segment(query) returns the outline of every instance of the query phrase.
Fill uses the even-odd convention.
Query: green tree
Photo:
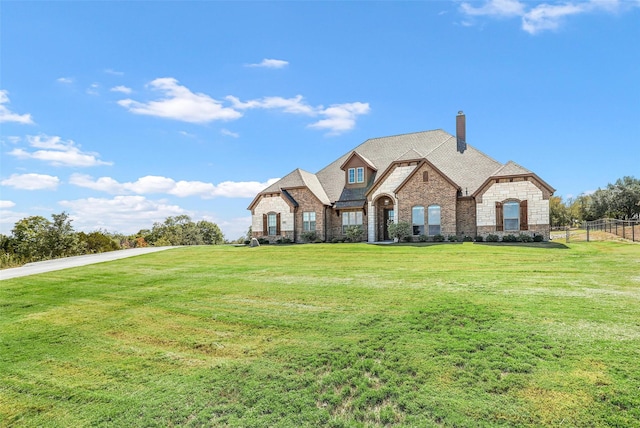
[[[397,222],[390,221],[388,224],[388,230],[389,236],[400,241],[407,237],[411,235],[411,224],[402,221],[395,223]]]
[[[550,217],[550,222],[551,226],[565,226],[570,224],[570,218],[567,207],[560,196],[552,196],[549,201]]]
[[[49,258],[53,258],[66,257],[81,254],[78,237],[71,224],[71,220],[68,213],[63,212],[60,214],[52,214],[53,222],[49,224],[45,240],[47,249],[49,253]]]
[[[101,231],[95,231],[88,234],[84,232],[79,232],[78,235],[79,245],[83,250],[84,253],[89,254],[93,254],[118,250],[121,249],[119,241],[110,236],[106,233]]]
[[[51,224],[49,220],[41,216],[31,216],[22,219],[16,222],[12,230],[13,242],[13,253],[25,262],[28,262],[45,259],[48,255],[47,246],[47,233]]]
[[[610,211],[616,218],[627,219],[631,219],[640,216],[640,180],[630,176],[626,176],[619,179],[613,184],[607,185],[607,190],[609,194]]]
[[[207,245],[215,245],[220,244],[224,242],[224,238],[223,234],[217,224],[204,220],[200,220],[196,225],[198,230],[202,237],[203,243]]]

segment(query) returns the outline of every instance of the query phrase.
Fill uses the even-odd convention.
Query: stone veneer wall
[[[300,188],[298,189],[289,189],[288,192],[298,204],[298,208],[294,214],[295,216],[295,242],[305,242],[301,236],[304,231],[303,216],[303,212],[315,212],[316,216],[316,233],[319,239],[325,241],[324,216],[324,206],[313,194],[308,188]]]
[[[398,221],[405,221],[412,224],[412,207],[419,205],[423,206],[425,210],[425,233],[428,233],[428,207],[431,205],[439,205],[441,208],[441,235],[445,236],[457,234],[457,226],[456,222],[457,214],[456,206],[457,194],[457,189],[438,172],[429,165],[425,163],[419,169],[403,187],[397,192],[397,215]],[[423,176],[424,172],[428,172],[428,181],[423,181]]]
[[[266,195],[261,198],[254,208],[252,214],[252,236],[258,238],[262,237],[274,242],[278,239],[287,238],[293,240],[294,234],[294,214],[290,205],[279,195]],[[281,225],[280,230],[281,234],[276,236],[265,236],[263,233],[263,214],[267,214],[271,212],[281,213]]]
[[[550,235],[549,218],[549,194],[543,190],[531,181],[505,181],[492,184],[478,199],[476,205],[477,231],[478,235],[494,234],[501,237],[508,234],[527,233],[531,235],[538,234],[543,235],[544,240],[548,240]],[[511,231],[496,232],[496,221],[495,202],[502,202],[508,199],[521,200],[527,200],[528,212],[528,231],[515,232]]]

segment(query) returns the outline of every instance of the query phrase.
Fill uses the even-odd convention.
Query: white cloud
[[[132,93],[132,89],[128,87],[121,85],[117,86],[116,86],[110,89],[110,91],[114,92],[118,92],[126,94],[128,94]]]
[[[91,176],[83,174],[73,174],[68,181],[73,185],[114,194],[122,193],[151,194],[161,193],[181,197],[197,196],[206,199],[218,197],[237,198],[250,198],[279,179],[271,179],[264,183],[255,181],[243,182],[222,182],[217,185],[199,181],[176,181],[170,178],[159,176],[149,176],[141,177],[137,181],[121,183],[109,177],[101,177],[94,180]]]
[[[275,59],[268,59],[264,58],[260,63],[250,64],[246,65],[249,67],[273,68],[282,68],[288,65],[288,61],[281,60]]]
[[[248,230],[252,223],[252,219],[250,215],[246,216],[228,219],[218,219],[206,216],[203,217],[204,220],[210,221],[216,223],[223,232],[225,237],[230,240],[234,240],[240,237],[245,237]]]
[[[65,84],[69,84],[73,83],[73,78],[65,77],[61,77],[55,80],[57,81],[57,82]]]
[[[468,16],[484,16],[510,18],[519,17],[522,22],[522,29],[532,35],[547,30],[554,30],[559,28],[565,18],[587,13],[593,13],[601,11],[611,13],[640,6],[640,1],[625,2],[618,0],[593,0],[570,2],[559,2],[539,3],[534,5],[530,2],[515,0],[487,0],[483,5],[476,7],[467,2],[462,3],[460,7],[461,12]]]
[[[475,7],[466,2],[461,4],[461,9],[465,14],[473,16],[484,16],[486,15],[507,17],[522,16],[526,7],[519,0],[487,0],[485,4],[479,7]]]
[[[14,202],[7,200],[0,200],[0,209],[5,209],[14,207],[16,205]]]
[[[221,103],[205,94],[192,92],[187,88],[178,84],[177,80],[173,78],[158,78],[148,84],[152,89],[164,93],[165,97],[159,100],[145,103],[129,99],[121,100],[117,103],[133,113],[160,117],[194,123],[206,123],[216,120],[229,120],[238,119],[243,114],[231,108],[223,107]]]
[[[32,124],[34,123],[30,114],[22,114],[22,115],[11,112],[4,104],[8,104],[10,101],[8,95],[8,91],[4,90],[0,90],[0,123],[5,122],[14,122],[22,124]]]
[[[336,104],[320,111],[321,115],[327,117],[310,125],[308,127],[329,130],[331,135],[337,134],[354,128],[357,116],[369,113],[370,108],[368,103],[355,102],[357,103]]]
[[[92,83],[86,91],[87,94],[96,96],[99,95],[99,91],[100,85],[97,83]]]
[[[20,159],[34,159],[43,161],[55,166],[86,167],[105,165],[111,165],[112,163],[99,160],[97,153],[82,152],[76,144],[71,140],[63,141],[60,137],[56,136],[51,137],[44,135],[40,136],[28,136],[29,146],[42,150],[28,151],[19,147],[7,153]]]
[[[594,2],[586,2],[588,3],[573,4],[569,3],[557,5],[542,4],[537,6],[522,16],[522,28],[526,31],[531,34],[546,30],[554,30],[559,27],[563,18],[568,16],[581,14],[593,9],[595,5]]]
[[[26,174],[13,174],[7,179],[0,181],[0,185],[22,190],[55,190],[60,182],[59,177],[33,173],[28,173]]]
[[[162,222],[167,217],[190,213],[177,205],[171,204],[163,200],[149,200],[142,196],[116,196],[112,199],[102,198],[92,198],[73,200],[63,200],[58,203],[69,211],[74,220],[74,226],[82,230],[90,230],[105,229],[116,232],[127,233],[134,233],[142,229],[151,228],[154,222]]]
[[[234,138],[238,138],[239,136],[239,134],[223,128],[220,132],[221,132],[222,135],[229,136]]]
[[[257,108],[264,109],[281,109],[285,112],[295,114],[301,114],[313,116],[317,114],[317,109],[304,102],[302,95],[298,95],[292,98],[274,97],[265,97],[245,102],[240,101],[237,97],[231,96],[227,96],[226,99],[230,101],[234,108],[242,110],[247,109],[253,109]]]
[[[112,69],[105,69],[104,71],[105,73],[117,76],[123,76],[124,74],[124,72],[116,71]]]
[[[32,214],[14,211],[7,209],[0,209],[0,233],[10,235],[12,230],[16,223],[22,219],[27,217]]]
[[[237,97],[230,95],[224,99],[231,103],[231,107],[223,107],[222,102],[214,99],[205,94],[195,94],[185,87],[178,84],[177,80],[173,78],[160,78],[151,82],[149,86],[156,90],[164,92],[166,96],[161,100],[144,103],[128,99],[118,101],[119,104],[133,113],[167,118],[194,123],[206,123],[216,120],[232,120],[240,118],[243,110],[256,109],[277,109],[286,113],[324,118],[310,125],[311,128],[326,129],[333,135],[352,129],[355,125],[355,117],[369,112],[369,104],[359,102],[333,105],[326,109],[322,105],[312,106],[307,103],[301,94],[291,98],[274,96],[242,101]]]
[[[371,108],[368,103],[357,102],[353,103],[336,104],[326,108],[319,106],[314,107],[306,103],[301,95],[292,98],[268,97],[242,102],[236,97],[230,96],[226,97],[236,109],[252,109],[256,108],[269,109],[280,109],[286,113],[299,114],[316,117],[325,117],[309,125],[310,128],[328,130],[330,135],[336,135],[354,128],[357,116],[369,113]]]

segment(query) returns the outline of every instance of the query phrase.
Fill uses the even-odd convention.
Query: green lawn
[[[315,244],[284,246],[179,248],[138,257],[0,282],[0,426],[265,426],[579,426],[640,426],[640,245],[615,242],[596,242],[571,244],[505,245],[462,244],[377,246],[362,244]]]

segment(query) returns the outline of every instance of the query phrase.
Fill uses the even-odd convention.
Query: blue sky
[[[537,173],[565,198],[594,190],[625,175],[640,177],[640,0],[538,1],[499,0],[483,1],[312,2],[6,1],[0,2],[0,233],[9,234],[15,222],[27,216],[69,212],[76,230],[134,233],[168,217],[183,214],[217,223],[229,240],[244,235],[250,224],[249,203],[259,190],[298,167],[314,173],[367,139],[434,129],[455,133],[455,114],[463,109],[467,116],[467,142],[502,163],[512,160]]]

